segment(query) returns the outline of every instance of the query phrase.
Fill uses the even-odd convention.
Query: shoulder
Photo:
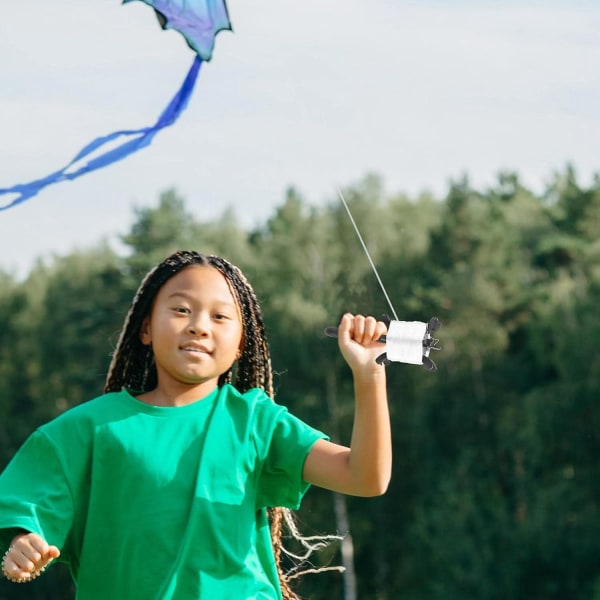
[[[243,422],[250,437],[260,446],[269,447],[278,439],[285,445],[287,440],[293,445],[299,444],[304,446],[306,439],[308,444],[313,443],[315,439],[327,436],[316,430],[288,411],[286,407],[275,402],[264,390],[257,388],[241,393],[232,386],[224,386],[221,393],[230,418],[239,425]]]
[[[230,384],[225,384],[220,391],[220,399],[229,409],[235,412],[242,412],[254,419],[265,417],[272,418],[276,415],[286,413],[287,411],[286,407],[278,404],[261,388],[252,388],[245,392],[238,391],[235,387]]]
[[[102,395],[84,402],[66,411],[40,427],[38,431],[51,439],[63,434],[83,429],[93,428],[106,422],[122,417],[124,412],[130,410],[128,400],[129,394],[124,390]]]

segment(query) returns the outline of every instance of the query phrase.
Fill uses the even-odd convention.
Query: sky
[[[523,183],[538,193],[569,162],[585,186],[600,169],[600,3],[593,0],[418,0],[228,0],[233,30],[218,34],[213,59],[203,65],[190,104],[177,123],[157,134],[151,146],[116,164],[73,181],[52,186],[35,197],[0,214],[0,269],[24,277],[38,259],[46,260],[107,241],[115,245],[135,220],[134,208],[156,206],[161,192],[175,187],[196,219],[210,222],[231,207],[244,227],[263,224],[283,201],[286,189],[292,184],[312,206],[335,201],[337,186],[353,185],[370,172],[382,176],[387,192],[413,195],[428,191],[443,197],[450,181],[466,174],[477,189],[493,185],[500,170],[517,171]],[[176,32],[160,30],[152,10],[142,2],[121,3],[117,0],[4,0],[0,24],[0,188],[37,179],[66,165],[87,142],[109,132],[152,125],[178,88],[195,56]]]

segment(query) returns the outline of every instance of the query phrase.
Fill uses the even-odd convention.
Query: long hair
[[[235,382],[231,368],[219,377],[218,387],[230,382],[242,393],[254,387],[262,388],[273,400],[274,396],[272,371],[270,355],[261,308],[253,288],[239,269],[221,257],[200,254],[193,251],[178,251],[167,258],[148,273],[142,282],[133,300],[125,320],[109,369],[104,389],[105,393],[119,391],[125,387],[141,392],[152,391],[157,385],[157,372],[151,347],[142,344],[140,337],[141,328],[145,318],[150,314],[156,295],[166,282],[183,269],[191,265],[208,266],[215,268],[223,275],[230,287],[241,312],[243,333],[243,348],[235,370]],[[278,507],[268,510],[272,541],[280,583],[284,600],[298,600],[298,596],[292,591],[281,565],[282,545],[282,524],[290,522],[289,510]]]

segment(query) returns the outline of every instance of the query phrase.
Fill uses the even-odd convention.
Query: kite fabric
[[[181,33],[189,45],[203,60],[207,61],[211,59],[216,35],[222,30],[232,30],[225,1],[221,0],[140,0],[154,8],[160,24],[163,29],[172,29]],[[138,0],[122,0],[124,4]]]
[[[159,22],[164,29],[174,29],[183,36],[196,55],[182,85],[153,126],[132,130],[120,130],[97,138],[87,145],[63,168],[37,180],[7,188],[0,188],[0,196],[8,196],[12,198],[5,204],[0,204],[0,211],[6,210],[35,196],[43,189],[53,184],[75,179],[89,172],[103,168],[126,157],[150,144],[157,133],[164,128],[173,125],[187,105],[194,88],[202,62],[211,60],[215,35],[220,31],[231,28],[226,6],[224,0],[141,0],[155,9]],[[119,145],[91,158],[91,154],[120,138],[128,138]],[[81,165],[76,164],[89,158],[88,162]],[[124,4],[135,0],[123,0]]]

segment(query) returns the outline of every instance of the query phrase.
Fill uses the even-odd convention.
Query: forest
[[[600,600],[600,354],[594,350],[600,331],[600,176],[584,186],[571,165],[553,174],[542,193],[524,187],[515,172],[502,172],[488,189],[473,189],[466,175],[449,182],[444,197],[389,192],[378,175],[368,175],[343,190],[399,319],[426,321],[434,315],[441,320],[440,351],[431,354],[439,369],[433,373],[415,365],[393,363],[387,367],[394,449],[393,475],[387,494],[376,498],[343,497],[312,487],[296,517],[305,535],[341,533],[345,539],[328,547],[315,558],[315,566],[344,564],[347,571],[305,575],[295,586],[302,598],[318,600]],[[268,220],[250,230],[241,226],[234,211],[226,210],[217,221],[204,222],[191,214],[175,188],[165,191],[151,208],[136,208],[132,227],[121,236],[122,250],[90,239],[90,246],[62,256],[42,257],[24,279],[0,271],[0,471],[32,430],[73,406],[99,395],[125,314],[144,273],[176,248],[220,254],[243,268],[262,302],[276,375],[277,402],[342,443],[349,443],[353,409],[351,375],[334,342],[322,333],[346,311],[380,316],[391,312],[342,205],[337,199],[316,208],[291,187]],[[27,588],[0,580],[0,600],[67,600],[74,597],[67,567],[57,563]]]

